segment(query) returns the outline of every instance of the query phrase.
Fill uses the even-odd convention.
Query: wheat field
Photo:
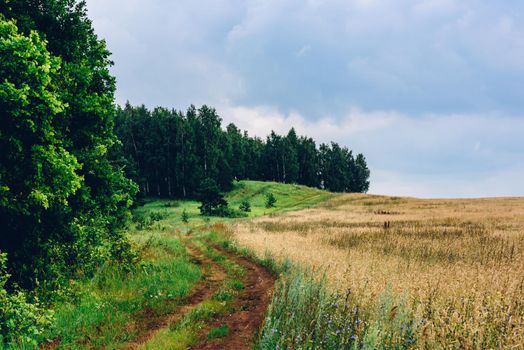
[[[281,262],[287,258],[305,267],[312,267],[325,274],[330,287],[337,290],[351,289],[363,306],[372,309],[380,295],[388,291],[393,294],[397,303],[408,309],[416,321],[417,348],[463,348],[468,349],[501,348],[524,349],[524,198],[454,199],[423,199],[355,194],[338,196],[314,208],[241,222],[232,227],[235,241],[262,256],[269,253]]]

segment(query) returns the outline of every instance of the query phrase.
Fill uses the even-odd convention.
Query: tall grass
[[[382,302],[381,295],[388,295],[394,305],[401,305],[414,320],[413,335],[414,346],[418,348],[474,349],[523,347],[524,337],[524,198],[503,198],[464,200],[428,200],[355,194],[339,196],[315,208],[272,217],[265,217],[238,223],[234,226],[233,237],[239,244],[253,250],[261,257],[268,251],[280,262],[289,258],[295,263],[326,270],[326,286],[333,291],[351,288],[353,298],[360,306],[360,312],[369,315],[369,325],[375,324],[377,330],[386,327],[376,310]]]
[[[134,338],[144,324],[157,317],[170,313],[189,293],[201,275],[199,268],[191,262],[180,242],[175,239],[151,239],[140,249],[144,260],[134,271],[126,272],[114,265],[104,265],[93,278],[80,286],[78,301],[57,305],[55,312],[55,321],[48,335],[50,339],[57,337],[61,340],[58,349],[75,349],[114,348]]]
[[[386,292],[381,297],[375,310],[363,310],[349,288],[342,294],[334,293],[327,288],[323,280],[319,280],[314,274],[304,273],[299,270],[293,269],[280,279],[277,284],[264,326],[257,341],[255,349],[392,349],[408,349],[414,345],[415,329],[416,324],[412,316],[405,308],[403,304],[396,304],[390,293]]]

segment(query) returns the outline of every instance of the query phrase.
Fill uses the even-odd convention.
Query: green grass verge
[[[190,262],[185,250],[177,239],[151,240],[142,250],[144,257],[155,256],[154,260],[146,258],[134,271],[126,273],[119,270],[117,266],[108,265],[101,268],[93,279],[80,285],[79,299],[73,303],[65,303],[55,306],[55,321],[47,338],[61,337],[59,349],[85,349],[100,348],[113,349],[136,336],[139,325],[145,318],[158,317],[173,311],[177,304],[187,296],[201,276],[199,268]]]
[[[227,336],[229,332],[229,327],[226,325],[224,324],[220,326],[213,329],[209,332],[207,336],[208,340],[211,340],[217,338],[221,338]]]

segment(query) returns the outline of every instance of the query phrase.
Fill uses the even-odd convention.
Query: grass
[[[251,181],[240,181],[234,183],[232,191],[225,196],[231,208],[238,209],[243,200],[249,200],[251,207],[251,212],[245,214],[250,218],[309,208],[314,206],[334,196],[332,193],[304,186],[271,182]],[[211,223],[226,223],[240,220],[228,218],[208,217],[200,215],[199,202],[193,201],[155,200],[147,200],[145,205],[135,210],[135,215],[153,215],[159,220],[154,220],[147,228],[161,231],[175,229],[184,231],[191,227],[205,226]],[[277,200],[275,207],[266,209],[266,193],[273,193]],[[188,223],[183,223],[182,216],[185,210],[188,216]]]
[[[227,325],[223,324],[215,328],[210,331],[209,332],[207,336],[208,340],[211,340],[217,338],[221,338],[227,336],[229,332],[229,328]]]
[[[151,240],[142,250],[143,262],[136,270],[129,273],[122,272],[118,267],[111,265],[103,266],[92,280],[80,285],[80,296],[76,302],[57,305],[55,309],[55,321],[49,333],[49,338],[60,337],[59,349],[70,349],[115,348],[135,336],[145,318],[157,317],[169,313],[192,289],[195,283],[200,279],[201,273],[197,266],[191,263],[179,241],[175,239]]]
[[[319,278],[306,279],[294,273],[278,286],[259,347],[267,350],[274,347],[313,348],[302,342],[305,336],[319,327],[324,330],[323,317],[341,319],[340,327],[326,331],[315,331],[315,339],[306,342],[323,341],[322,348],[338,348],[322,336],[345,329],[352,322],[328,307],[337,291],[351,289],[351,302],[346,308],[358,307],[363,328],[353,328],[351,335],[356,343],[345,343],[343,347],[384,348],[443,348],[452,349],[519,348],[524,342],[524,211],[524,198],[504,198],[465,200],[433,200],[365,195],[342,195],[314,208],[280,215],[239,222],[234,225],[233,236],[239,245],[249,248],[262,258],[270,254],[275,257],[277,266],[289,258],[297,265],[309,266],[325,273],[326,290],[321,292]],[[310,320],[303,308],[315,307]],[[384,228],[384,222],[390,222],[389,228]],[[343,305],[342,299],[334,303]],[[287,336],[277,336],[278,331]]]
[[[187,349],[201,339],[202,332],[206,329],[209,322],[218,316],[224,315],[232,310],[234,300],[243,285],[237,278],[244,276],[245,271],[239,266],[220,253],[212,247],[207,245],[205,239],[194,238],[191,243],[195,246],[209,258],[221,266],[227,272],[227,278],[222,282],[222,286],[211,299],[204,300],[184,316],[179,322],[175,323],[155,334],[153,338],[141,347],[141,349]],[[226,325],[210,330],[207,334],[207,339],[209,340],[227,335],[229,331]],[[208,238],[207,234],[201,238]],[[241,288],[237,288],[240,283]]]

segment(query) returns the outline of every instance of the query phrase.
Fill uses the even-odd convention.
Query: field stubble
[[[297,263],[326,272],[327,282],[331,288],[341,290],[351,288],[363,308],[372,309],[385,290],[391,290],[398,300],[406,300],[406,306],[416,320],[417,348],[522,348],[524,343],[524,198],[510,198],[435,200],[351,194],[338,196],[315,208],[269,217],[265,217],[238,223],[233,227],[236,241],[262,256],[268,251],[279,261],[288,257]]]

